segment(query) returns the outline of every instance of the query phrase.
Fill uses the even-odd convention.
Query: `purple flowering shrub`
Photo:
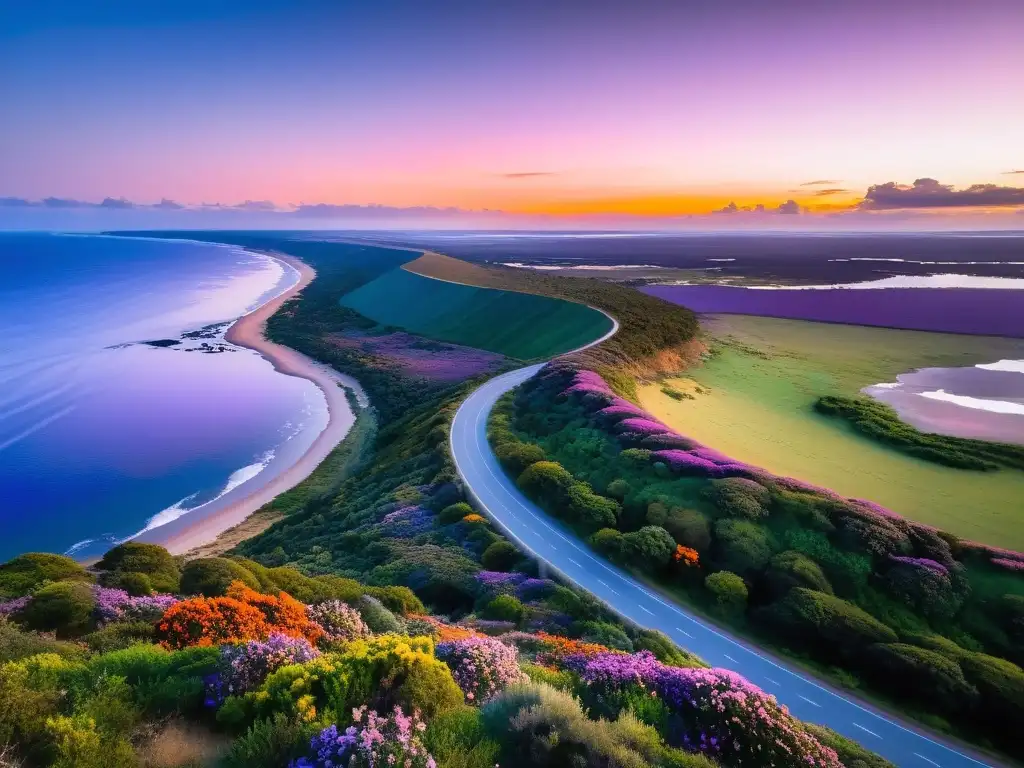
[[[340,733],[337,725],[331,725],[312,738],[310,747],[313,757],[304,757],[290,763],[289,768],[418,768],[436,768],[436,762],[424,747],[423,738],[426,727],[417,710],[407,716],[398,705],[389,715],[379,715],[363,706],[353,710],[353,724]]]
[[[272,633],[265,642],[256,640],[236,645],[221,646],[219,662],[219,681],[226,695],[236,695],[252,690],[261,684],[271,672],[288,665],[305,663],[321,655],[305,638],[295,638],[279,633]]]
[[[388,528],[387,533],[388,537],[410,538],[430,530],[434,523],[434,514],[429,510],[417,505],[407,505],[388,513],[381,519],[380,523]]]
[[[633,654],[602,653],[588,657],[581,655],[566,657],[565,666],[578,674],[586,684],[600,692],[620,692],[633,687],[642,688],[659,697],[673,715],[669,728],[669,743],[710,756],[724,766],[804,764],[824,768],[843,768],[834,750],[823,745],[773,697],[731,671],[719,669],[669,667],[661,663],[648,650]]]
[[[28,605],[32,597],[27,595],[6,601],[0,600],[0,616],[7,617],[19,613]]]
[[[465,639],[444,642],[437,645],[435,655],[451,669],[454,678],[465,695],[468,701],[479,704],[485,702],[509,685],[523,680],[524,676],[518,665],[518,655],[515,648],[491,637],[470,637]]]
[[[350,641],[367,635],[369,631],[359,612],[340,600],[328,600],[307,607],[307,617],[320,626],[324,631],[326,640],[335,641]]]
[[[94,585],[93,590],[96,605],[95,609],[97,620],[102,623],[117,621],[157,621],[168,609],[180,600],[176,596],[168,594],[156,594],[145,596],[130,596],[125,590]]]

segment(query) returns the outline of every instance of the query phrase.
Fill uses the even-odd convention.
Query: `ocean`
[[[98,555],[115,543],[145,532],[147,540],[158,539],[161,526],[266,481],[301,456],[328,422],[324,394],[310,381],[280,374],[259,354],[223,342],[226,325],[297,283],[298,273],[283,262],[236,247],[186,241],[48,234],[0,234],[0,426],[0,561],[29,550],[67,553],[83,559]]]

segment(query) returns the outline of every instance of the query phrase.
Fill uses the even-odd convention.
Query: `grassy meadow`
[[[432,338],[479,348],[524,360],[550,357],[579,347],[601,336],[611,328],[611,322],[603,315],[583,305],[543,296],[443,282],[402,269],[394,269],[341,298],[341,304],[383,325],[392,326]]]
[[[732,457],[854,497],[869,499],[911,518],[989,544],[1024,550],[1024,472],[1008,469],[985,473],[946,467],[908,456],[859,434],[843,422],[814,412],[813,403],[822,395],[855,395],[863,386],[895,380],[897,374],[924,367],[964,366],[1024,355],[1024,341],[992,337],[963,336],[741,316],[712,316],[703,321],[712,352],[703,365],[686,371],[688,375],[642,386],[639,391],[641,406],[676,429]]]

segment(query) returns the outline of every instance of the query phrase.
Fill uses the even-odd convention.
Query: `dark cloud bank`
[[[952,185],[944,185],[932,178],[922,178],[915,180],[911,187],[893,182],[869,187],[864,199],[860,204],[861,210],[886,210],[920,208],[952,208],[1024,206],[1024,188],[1001,186],[993,184],[976,184],[958,191]]]

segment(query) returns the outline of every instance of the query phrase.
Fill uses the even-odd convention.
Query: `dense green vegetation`
[[[565,277],[541,273],[533,270],[484,267],[432,253],[406,265],[406,269],[425,275],[479,286],[531,293],[567,299],[603,310],[620,322],[619,332],[599,346],[579,353],[573,357],[587,367],[600,372],[622,394],[635,394],[636,383],[630,374],[667,371],[680,368],[680,362],[689,352],[685,347],[696,338],[699,328],[696,315],[683,307],[640,293],[628,287],[595,279]]]
[[[428,337],[488,350],[521,360],[546,359],[579,347],[605,334],[611,327],[611,322],[603,315],[579,304],[532,294],[475,287],[435,280],[400,268],[392,270],[341,298],[342,305],[355,310],[383,325],[394,326]]]
[[[979,545],[893,515],[870,503],[855,501],[733,461],[661,426],[634,405],[612,396],[604,382],[568,363],[555,363],[501,401],[492,414],[489,437],[498,455],[526,494],[576,529],[596,550],[743,631],[823,667],[843,669],[846,680],[888,698],[972,738],[1013,750],[1018,734],[991,710],[1016,711],[1024,704],[1024,625],[1019,623],[1024,604],[1024,555]],[[999,699],[998,706],[981,694],[983,689]],[[523,456],[536,460],[524,467]]]
[[[467,616],[459,623],[430,614],[408,588],[377,588],[336,576],[311,577],[289,567],[266,567],[245,558],[206,558],[185,563],[155,545],[127,543],[106,554],[96,575],[114,584],[129,574],[150,574],[181,585],[169,593],[135,596],[85,580],[70,560],[25,556],[6,569],[26,573],[25,562],[45,560],[49,570],[21,579],[19,602],[0,601],[0,759],[5,766],[72,768],[255,768],[402,765],[423,768],[487,768],[500,764],[546,768],[740,768],[754,760],[783,768],[803,766],[891,768],[890,764],[833,733],[795,721],[766,694],[733,677],[706,668],[659,633],[598,621],[601,612],[583,596],[549,581],[514,572],[492,572],[476,588],[503,612],[497,624]],[[551,611],[572,604],[624,649],[536,631],[561,625]],[[32,630],[28,622],[38,603],[69,636],[63,642]],[[51,601],[54,593],[81,593],[88,606]],[[338,737],[350,726],[359,737],[351,745]],[[364,742],[378,751],[373,760],[357,745]]]
[[[858,432],[895,447],[906,454],[954,468],[989,471],[1005,467],[1024,469],[1024,446],[997,443],[922,432],[903,421],[891,406],[867,397],[824,396],[818,399],[814,407],[819,413],[847,420]]]

